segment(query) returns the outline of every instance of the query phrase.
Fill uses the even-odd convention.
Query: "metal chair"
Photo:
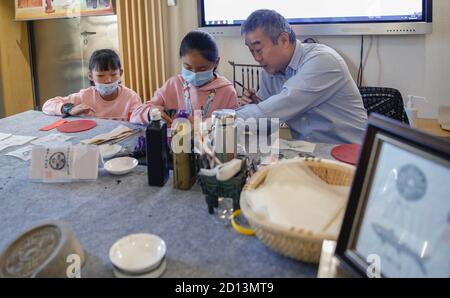
[[[254,88],[252,89],[259,90],[259,83],[261,67],[260,65],[250,64],[239,64],[232,61],[228,61],[233,68],[233,83],[236,90],[240,99],[243,94],[245,89]]]
[[[365,86],[363,87],[359,87],[359,90],[362,96],[363,104],[367,111],[368,115],[373,112],[381,114],[404,123],[409,124],[409,120],[408,119],[404,107],[402,96],[399,90],[393,88],[379,87],[373,87]]]

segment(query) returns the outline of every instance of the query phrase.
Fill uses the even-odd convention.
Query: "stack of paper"
[[[35,139],[36,139],[36,137],[20,136],[12,135],[14,136],[11,136],[7,137],[0,141],[0,151],[2,151],[10,147],[23,145]],[[1,139],[1,135],[0,137]]]
[[[49,146],[53,145],[62,144],[71,139],[73,137],[60,134],[52,134],[45,136],[31,142],[31,145],[27,146],[6,154],[7,156],[11,156],[16,157],[25,161],[27,161],[31,159],[31,152],[34,146]]]
[[[10,137],[12,135],[10,134],[0,133],[0,141],[1,141],[5,139]]]
[[[121,125],[116,128],[110,132],[101,134],[94,137],[90,139],[84,140],[81,141],[82,144],[95,144],[97,145],[111,141],[124,138],[128,136],[133,134],[133,130],[123,125]]]
[[[337,236],[339,232],[350,188],[346,186],[334,186],[328,184],[317,176],[303,163],[282,162],[272,167],[266,177],[264,184],[255,190],[248,192],[249,204],[252,209],[256,212],[267,217],[271,222],[291,228],[301,229],[315,233],[325,233]]]
[[[96,180],[98,176],[99,155],[100,155],[98,146],[84,145],[80,145],[72,146],[70,143],[65,145],[51,146],[52,147],[37,146],[32,149],[32,157],[30,171],[30,180],[39,181],[49,183],[68,182],[77,181]]]
[[[291,150],[301,152],[309,153],[313,153],[315,149],[316,145],[316,144],[304,141],[298,140],[292,141],[283,139],[279,139],[274,142],[272,146],[276,149],[283,150]]]

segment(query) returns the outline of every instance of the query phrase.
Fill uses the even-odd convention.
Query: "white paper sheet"
[[[0,133],[0,141],[1,141],[10,137],[12,135],[10,134]]]
[[[43,146],[52,145],[60,143],[63,143],[73,138],[73,137],[61,134],[51,134],[40,138],[36,140],[31,142],[32,145],[36,145]]]
[[[12,152],[7,153],[6,155],[16,157],[24,161],[29,161],[31,158],[31,154],[33,147],[38,146],[46,146],[67,145],[71,145],[66,143],[66,141],[72,139],[73,137],[68,136],[61,134],[50,134],[50,135],[42,137],[36,140],[31,142],[31,145],[24,147]]]
[[[50,147],[37,146],[32,149],[32,157],[29,176],[31,180],[48,183],[59,183],[64,182],[96,180],[98,176],[98,167],[100,154],[97,146],[87,145],[80,145],[72,146],[70,143],[63,146],[59,145]]]
[[[280,162],[278,165],[272,167],[267,175],[263,184],[258,189],[248,192],[248,202],[252,210],[265,217],[272,222],[291,228],[292,227],[315,233],[326,233],[337,236],[340,229],[350,187],[346,186],[341,186],[329,185],[313,173],[306,165],[299,163]]]
[[[299,140],[293,141],[291,141],[283,139],[279,139],[278,141],[278,146],[279,150],[292,150],[300,152],[311,153],[313,153],[315,149],[316,145],[316,144],[304,141]],[[274,142],[274,144],[277,144],[277,142]]]
[[[25,147],[24,147],[12,152],[6,154],[7,156],[11,156],[16,157],[24,161],[27,161],[31,159],[31,153],[34,146],[30,145]]]
[[[15,146],[18,146],[23,145],[35,139],[36,139],[36,137],[20,136],[19,136],[14,135],[10,137],[1,141],[0,142],[0,152],[7,148]]]

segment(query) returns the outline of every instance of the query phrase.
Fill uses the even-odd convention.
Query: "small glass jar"
[[[214,151],[218,159],[223,163],[231,160],[237,157],[237,136],[236,113],[234,110],[228,109],[223,109],[212,112],[212,125],[213,133]]]

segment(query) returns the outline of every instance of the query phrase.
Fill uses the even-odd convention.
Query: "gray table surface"
[[[112,176],[100,169],[98,180],[92,182],[57,184],[47,184],[30,182],[28,176],[30,163],[4,154],[19,148],[15,147],[0,152],[0,216],[2,227],[0,231],[0,251],[4,251],[8,244],[28,228],[47,220],[62,220],[70,226],[86,252],[86,262],[82,270],[82,277],[113,277],[112,266],[108,256],[111,245],[120,238],[132,233],[153,233],[164,239],[167,245],[167,269],[162,277],[200,278],[209,277],[315,277],[317,273],[317,266],[296,261],[273,252],[255,237],[242,236],[225,224],[215,215],[208,214],[205,200],[198,185],[187,191],[173,189],[171,178],[163,188],[149,187],[147,183],[146,167],[140,165],[130,174],[123,176]],[[37,129],[56,121],[58,117],[47,116],[40,112],[29,111],[0,120],[0,132],[20,135],[41,137],[58,131],[42,132]],[[98,126],[90,131],[74,134],[73,143],[111,130],[118,126],[121,122],[108,120],[97,120]],[[330,158],[331,145],[319,144],[314,153],[318,157]],[[124,143],[134,146],[133,139]],[[138,127],[127,123],[121,123],[130,127]]]

